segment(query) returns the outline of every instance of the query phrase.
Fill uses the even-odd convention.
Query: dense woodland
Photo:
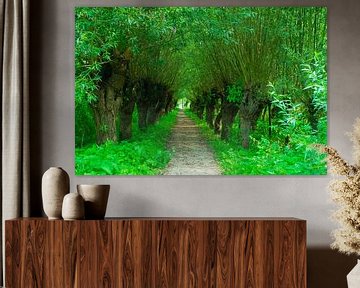
[[[310,145],[316,143],[326,143],[327,127],[327,29],[326,8],[317,7],[261,8],[227,7],[182,7],[148,8],[121,7],[101,8],[81,7],[76,9],[75,42],[76,171],[78,175],[160,174],[171,158],[171,151],[167,151],[166,143],[179,108],[185,108],[187,113],[201,128],[225,174],[326,174],[326,167],[321,156]]]

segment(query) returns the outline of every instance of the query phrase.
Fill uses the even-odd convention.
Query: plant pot
[[[69,187],[70,183],[69,176],[66,171],[59,167],[51,167],[43,174],[42,181],[42,192],[43,208],[45,213],[49,219],[61,219],[62,207],[63,199],[65,195],[69,193]]]
[[[110,185],[99,185],[85,184],[77,185],[77,189],[78,193],[82,196],[85,202],[85,219],[104,219],[106,212],[107,205],[110,188]]]
[[[350,272],[347,276],[347,278],[348,288],[356,288],[360,287],[360,260],[358,260],[356,265],[355,266]]]
[[[62,216],[64,220],[77,220],[84,219],[85,214],[84,205],[84,200],[80,194],[75,192],[76,193],[70,193],[66,195],[65,196],[63,200],[62,211]]]

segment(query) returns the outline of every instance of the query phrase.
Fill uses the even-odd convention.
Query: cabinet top
[[[305,221],[307,220],[291,217],[109,217],[102,220],[74,220],[77,221],[136,221],[134,220],[141,221]],[[18,218],[6,220],[7,221],[30,221],[34,220],[39,221],[65,221],[61,219],[55,220],[49,220],[44,217],[42,218],[38,217],[34,218],[30,217],[28,218]]]

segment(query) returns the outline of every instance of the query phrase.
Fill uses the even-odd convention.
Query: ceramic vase
[[[109,194],[110,189],[110,185],[100,185],[84,184],[80,184],[82,185],[77,185],[77,189],[78,193],[82,196],[85,202],[85,219],[104,219],[106,212],[107,205]]]
[[[360,259],[359,261],[358,259],[357,264],[350,272],[347,276],[347,280],[348,288],[356,288],[360,287]]]
[[[62,207],[62,216],[64,220],[77,220],[84,219],[85,214],[84,207],[84,201],[81,195],[80,194],[75,192],[76,193],[70,193],[64,196]]]
[[[69,182],[70,184],[69,176],[66,171],[59,167],[51,167],[43,174],[42,181],[42,192],[43,208],[45,213],[49,219],[61,219],[62,205],[64,196],[69,193]]]

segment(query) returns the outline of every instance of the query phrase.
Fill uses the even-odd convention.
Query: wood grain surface
[[[26,218],[5,221],[6,263],[6,287],[72,287],[97,288],[101,287],[158,288],[182,288],[186,287],[207,288],[214,287],[235,288],[302,288],[306,287],[306,221],[294,219],[175,219],[151,219],[122,219],[78,221],[49,220],[40,218]]]

